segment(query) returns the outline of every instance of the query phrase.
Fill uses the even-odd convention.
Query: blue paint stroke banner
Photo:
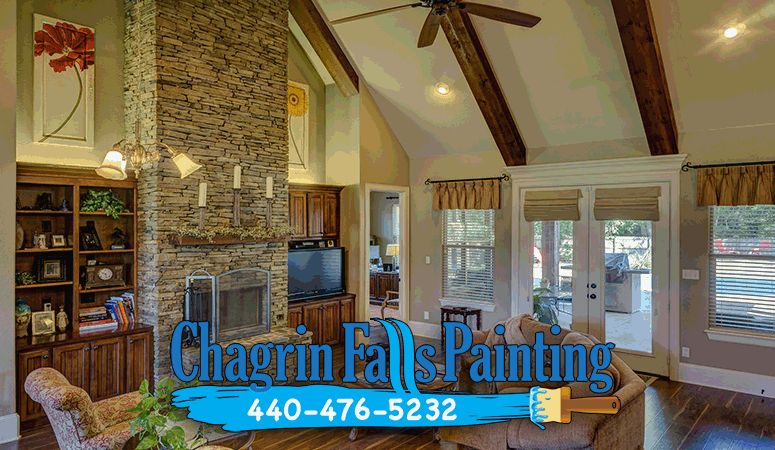
[[[399,392],[388,389],[360,389],[329,385],[312,385],[308,386],[274,386],[260,393],[246,387],[200,386],[178,390],[173,395],[173,405],[189,409],[189,418],[201,422],[222,426],[225,430],[233,432],[266,429],[334,427],[421,427],[475,425],[506,421],[517,418],[527,418],[531,416],[530,393],[489,395],[475,395],[463,393],[435,391],[419,392]]]

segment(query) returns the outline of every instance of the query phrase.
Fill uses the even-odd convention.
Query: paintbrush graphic
[[[547,389],[536,386],[530,389],[530,420],[544,430],[542,423],[549,422],[569,423],[571,419],[571,412],[607,414],[616,414],[620,408],[620,401],[616,396],[603,397],[571,398],[571,388],[566,386],[556,389]]]

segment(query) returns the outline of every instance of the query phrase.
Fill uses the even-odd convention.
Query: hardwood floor
[[[761,397],[670,381],[656,378],[646,389],[645,434],[645,450],[687,449],[698,450],[762,450],[775,448],[775,399]],[[431,429],[425,428],[401,428],[361,429],[357,440],[351,443],[348,438],[350,428],[332,428],[328,429],[293,429],[258,432],[252,448],[266,450],[365,450],[369,449],[438,450],[441,446],[433,441]],[[24,433],[17,446],[18,450],[54,450],[59,449],[50,426],[36,431]],[[342,364],[342,351],[340,346],[335,353],[335,364]],[[420,338],[418,344],[427,340]]]

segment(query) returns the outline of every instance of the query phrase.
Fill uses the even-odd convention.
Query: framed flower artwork
[[[289,119],[288,124],[289,136],[289,168],[299,170],[309,170],[309,85],[288,81],[288,107]]]
[[[94,148],[94,104],[95,34],[92,28],[37,14],[34,14],[34,80],[33,84],[34,110],[34,127],[33,141],[37,144],[50,144]]]

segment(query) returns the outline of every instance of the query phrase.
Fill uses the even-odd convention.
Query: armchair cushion
[[[126,411],[137,406],[142,399],[142,395],[138,392],[132,392],[97,402],[94,406],[97,414],[104,424],[109,427],[122,422],[128,422],[134,419],[140,413],[131,413]]]

